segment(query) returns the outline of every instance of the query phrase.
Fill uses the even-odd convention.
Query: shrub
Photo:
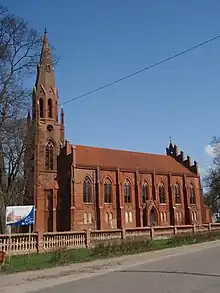
[[[132,240],[122,241],[120,243],[116,242],[100,243],[95,246],[92,250],[92,254],[97,256],[98,257],[117,256],[117,255],[130,254],[142,252],[150,250],[152,247],[152,241],[150,240]]]

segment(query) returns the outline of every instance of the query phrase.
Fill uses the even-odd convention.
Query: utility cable
[[[159,61],[155,63],[127,75],[114,81],[110,82],[106,84],[96,88],[83,94],[77,96],[62,103],[62,105],[65,105],[69,103],[80,99],[90,95],[94,93],[114,85],[132,77],[139,74],[144,72],[150,69],[160,65],[178,57],[190,52],[196,49],[212,42],[220,38],[220,35],[218,35],[205,41],[196,45],[185,50],[175,54],[169,57]]]

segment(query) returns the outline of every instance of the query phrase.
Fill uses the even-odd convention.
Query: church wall
[[[172,198],[173,196],[172,200],[175,205],[175,221],[176,225],[181,225],[186,223],[185,214],[185,205],[183,188],[184,186],[183,178],[182,176],[178,176],[174,175],[173,174],[171,183],[172,185],[171,187],[173,191]],[[177,184],[180,186],[180,203],[175,203],[174,187],[176,183]]]
[[[191,218],[191,223],[193,224],[197,224],[202,222],[202,215],[201,198],[200,187],[200,183],[198,178],[187,178],[187,184],[188,190],[187,197],[188,195],[187,201],[188,199],[190,209],[189,210],[189,214]],[[190,187],[192,183],[195,189],[195,204],[190,204]]]
[[[100,172],[100,188],[99,186],[100,194],[100,206],[99,204],[100,212],[100,225],[103,230],[108,230],[113,228],[117,228],[117,203],[116,196],[113,196],[117,194],[117,176],[116,171],[102,170]],[[108,203],[105,203],[104,194],[104,185],[107,180],[111,180],[110,181],[112,185],[112,201]]]
[[[185,212],[188,208],[185,204],[184,196],[184,183],[183,176],[165,174],[155,174],[155,186],[152,173],[148,174],[140,173],[138,178],[135,172],[128,172],[121,170],[119,173],[119,178],[117,178],[117,170],[106,170],[103,168],[97,172],[97,168],[92,169],[88,169],[77,167],[74,172],[74,186],[72,195],[74,204],[71,210],[71,230],[94,229],[109,230],[119,228],[132,228],[144,226],[142,211],[146,213],[147,225],[150,226],[150,210],[153,208],[156,214],[157,225],[165,226],[174,224],[179,225],[184,224],[191,224],[186,221]],[[92,184],[92,203],[83,203],[83,183],[86,176],[90,177]],[[197,206],[189,205],[193,212],[195,210],[198,217],[191,222],[197,224],[202,222],[198,190],[196,190]],[[112,201],[106,204],[104,200],[105,195],[104,190],[104,185],[106,180],[110,180],[112,187]],[[149,188],[149,197],[145,205],[145,209],[143,208],[141,188],[144,181],[148,182]],[[131,203],[125,203],[124,194],[124,183],[127,178],[131,185]],[[165,203],[160,203],[159,198],[159,184],[163,182],[165,189]],[[175,203],[174,192],[174,185],[178,182],[180,189],[180,203]],[[193,181],[197,188],[199,185],[199,178],[187,178],[186,182],[187,186]],[[153,187],[155,187],[156,194],[156,200],[153,200]],[[174,223],[171,220],[171,216],[172,208],[174,211]],[[169,182],[169,175],[171,179]],[[94,196],[96,192],[96,197]]]
[[[95,192],[95,185],[96,179],[95,170],[85,169],[75,169],[74,172],[74,186],[72,191],[73,205],[71,208],[71,229],[74,230],[91,229],[95,229],[97,220],[96,218],[95,207],[96,207],[94,203],[96,200],[94,190]],[[90,179],[92,183],[91,202],[84,203],[83,200],[83,182],[86,177]]]

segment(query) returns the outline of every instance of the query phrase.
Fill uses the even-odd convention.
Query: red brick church
[[[203,202],[203,196],[197,162],[192,163],[189,156],[185,157],[183,151],[179,153],[176,145],[170,144],[166,151],[166,155],[161,155],[110,149],[79,145],[74,145],[65,139],[64,122],[64,112],[61,108],[60,120],[58,117],[58,91],[56,87],[47,33],[45,33],[39,65],[37,69],[37,77],[33,92],[32,118],[28,114],[27,123],[27,134],[29,145],[29,155],[26,156],[25,171],[27,178],[27,194],[33,199],[36,210],[36,218],[35,231],[57,231],[80,230],[89,228],[103,230],[121,228],[131,228],[158,225],[164,226],[169,225],[200,224],[210,222],[210,212]]]

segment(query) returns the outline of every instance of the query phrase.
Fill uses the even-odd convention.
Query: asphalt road
[[[113,293],[117,292],[124,293],[162,293],[197,293],[220,293],[220,247],[213,247],[215,248],[206,249],[192,253],[187,254],[161,260],[133,267],[123,270],[91,278],[83,279],[49,288],[39,291],[34,291],[40,293],[58,293],[63,292],[68,293],[72,292],[77,293]]]

